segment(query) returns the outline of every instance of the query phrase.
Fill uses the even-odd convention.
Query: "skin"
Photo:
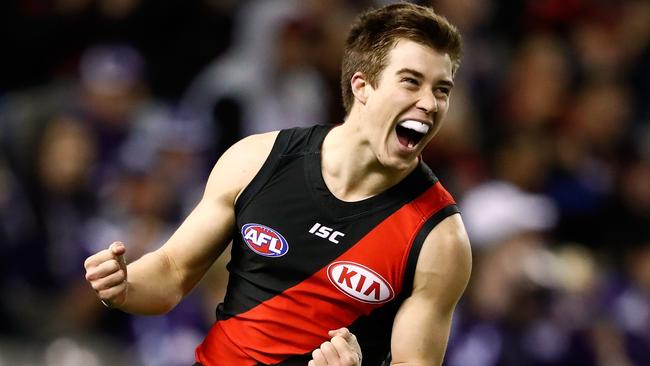
[[[452,64],[448,55],[439,53],[430,48],[411,41],[400,40],[388,55],[389,61],[380,76],[377,87],[373,87],[362,73],[356,72],[350,80],[355,101],[346,122],[327,135],[323,145],[323,176],[329,188],[338,198],[348,201],[354,201],[378,194],[405,178],[418,164],[418,156],[438,131],[447,112],[452,82]],[[399,143],[395,129],[398,123],[408,119],[414,119],[428,124],[431,128],[424,138],[410,150]]]
[[[418,165],[418,156],[439,130],[448,110],[450,93],[453,85],[452,63],[448,55],[408,40],[400,40],[389,54],[389,61],[375,88],[359,73],[354,74],[351,81],[355,102],[345,123],[328,134],[323,144],[323,177],[330,190],[341,200],[354,201],[378,194],[397,183],[409,174]],[[452,215],[436,226],[426,238],[417,263],[412,295],[404,301],[393,323],[391,350],[393,365],[440,365],[444,357],[454,309],[468,282],[471,270],[471,250],[465,228],[459,215]],[[429,133],[410,150],[399,143],[395,130],[396,124],[407,119],[415,119],[431,125]]]
[[[323,178],[331,192],[341,200],[354,201],[376,195],[399,182],[417,166],[419,155],[438,130],[447,112],[452,80],[452,64],[448,55],[408,40],[399,40],[389,54],[388,63],[374,88],[361,73],[354,74],[351,80],[355,101],[345,123],[331,131],[325,138],[322,151]],[[208,180],[203,198],[168,241],[159,249],[142,257],[127,266],[122,258],[126,250],[124,244],[118,242],[85,260],[86,277],[101,300],[113,307],[135,314],[162,314],[172,309],[200,280],[229,243],[235,222],[234,206],[239,195],[261,168],[273,145],[278,132],[249,136],[234,145],[217,162]],[[471,266],[471,257],[468,238],[459,215],[452,215],[435,227],[426,239],[417,264],[412,294],[401,306],[394,321],[391,347],[393,365],[436,365],[442,362],[448,338],[453,311],[468,282]],[[330,339],[313,352],[309,366],[337,365],[361,365],[361,352],[354,336],[345,328],[328,332]],[[404,119],[417,119],[431,126],[430,130],[417,145],[409,149],[398,142],[395,126]]]
[[[308,361],[308,366],[336,366],[357,365],[361,365],[362,355],[361,350],[354,334],[350,333],[347,328],[342,328],[329,331],[328,334],[332,340],[323,343],[320,347],[312,352],[312,360]]]

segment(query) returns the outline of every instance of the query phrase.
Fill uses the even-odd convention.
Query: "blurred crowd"
[[[222,258],[184,302],[164,317],[136,317],[103,308],[84,279],[83,259],[117,239],[126,243],[128,261],[160,246],[199,199],[212,165],[229,145],[248,134],[302,125],[341,123],[344,117],[339,90],[339,67],[342,45],[352,18],[362,10],[389,0],[204,0],[188,2],[133,0],[12,0],[0,4],[0,305],[0,366],[94,366],[109,365],[178,366],[193,363],[193,350],[214,320],[214,309],[224,292],[226,258]],[[472,280],[456,312],[445,364],[451,366],[554,366],[565,365],[650,366],[650,2],[644,0],[438,0],[417,2],[430,5],[459,27],[466,43],[447,121],[423,156],[458,201],[472,242],[474,265]]]

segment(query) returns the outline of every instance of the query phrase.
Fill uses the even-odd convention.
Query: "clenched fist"
[[[110,245],[108,249],[103,250],[87,258],[84,264],[86,271],[85,277],[97,294],[102,303],[109,307],[120,307],[125,303],[127,291],[127,269],[124,257],[126,249],[123,243],[119,242],[115,242]]]
[[[355,335],[350,332],[347,328],[341,328],[336,330],[330,330],[328,333],[332,340],[323,343],[320,347],[312,352],[312,359],[307,366],[357,366],[361,365],[362,353]]]

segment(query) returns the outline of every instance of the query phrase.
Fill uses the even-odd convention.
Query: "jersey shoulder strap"
[[[273,175],[283,158],[289,156],[303,155],[307,153],[313,152],[320,148],[322,140],[329,130],[330,126],[319,125],[311,127],[299,127],[281,130],[278,134],[271,150],[267,158],[258,172],[239,197],[235,205],[236,213],[245,207],[256,194],[268,181]]]

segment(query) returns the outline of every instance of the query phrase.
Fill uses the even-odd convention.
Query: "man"
[[[380,365],[389,353],[393,364],[426,365],[441,364],[447,343],[453,310],[467,284],[471,266],[470,244],[454,201],[420,159],[421,152],[437,132],[447,111],[454,74],[458,67],[461,44],[457,30],[430,9],[410,4],[394,4],[361,15],[350,30],[343,61],[342,86],[347,117],[338,127],[317,126],[249,136],[232,146],[215,165],[207,184],[203,199],[165,245],[126,266],[122,258],[126,246],[117,242],[86,260],[87,278],[103,302],[128,312],[140,314],[160,314],[170,310],[192,289],[233,239],[227,296],[218,309],[217,320],[195,354],[201,365],[254,365],[261,364],[306,365],[360,365],[362,349],[364,365]]]

